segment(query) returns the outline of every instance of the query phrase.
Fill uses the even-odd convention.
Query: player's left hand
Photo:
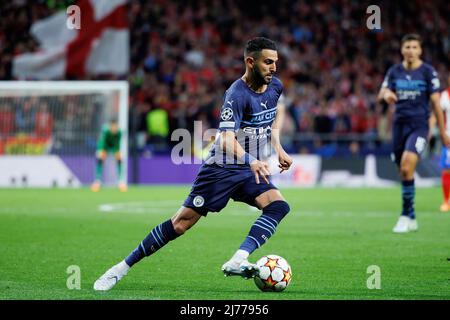
[[[443,145],[447,146],[445,147],[450,147],[450,136],[448,134],[444,133],[441,137],[441,138]]]
[[[278,167],[281,169],[280,173],[282,173],[284,171],[289,169],[293,162],[292,158],[283,150],[281,149],[279,152],[279,163]]]

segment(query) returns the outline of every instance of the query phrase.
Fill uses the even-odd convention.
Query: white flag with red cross
[[[80,19],[79,29],[72,29],[68,27],[67,22],[70,18],[65,11],[53,15],[45,19],[35,22],[31,27],[30,33],[38,41],[40,48],[38,52],[20,54],[13,59],[13,76],[18,79],[62,79],[68,77],[80,78],[89,75],[111,74],[118,75],[125,75],[129,69],[129,34],[126,7],[127,0],[80,0],[75,4],[79,7]]]

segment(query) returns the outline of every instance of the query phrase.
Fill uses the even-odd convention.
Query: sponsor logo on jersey
[[[405,80],[401,79],[397,79],[395,85],[396,83],[396,89],[399,90],[409,90],[426,91],[426,82],[422,80],[410,80],[412,79]]]
[[[263,123],[272,121],[275,117],[277,112],[276,108],[272,108],[256,114],[252,115],[249,121],[242,121],[243,123],[250,124]]]
[[[251,139],[258,139],[270,137],[272,129],[271,126],[266,126],[268,127],[245,127],[241,130]]]
[[[424,93],[427,89],[427,85],[425,81],[421,80],[411,80],[397,79],[395,82],[395,86],[397,95],[399,100],[416,100],[416,98],[420,96],[423,91]]]
[[[266,126],[268,127],[257,127],[259,128],[251,127],[244,127],[243,129],[244,133],[251,134],[270,134],[271,132],[271,126]]]

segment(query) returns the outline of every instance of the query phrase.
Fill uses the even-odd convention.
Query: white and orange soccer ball
[[[264,291],[272,291],[279,292],[284,290],[288,286],[291,281],[292,277],[292,270],[289,264],[285,259],[280,256],[271,254],[271,255],[264,256],[257,261],[256,263],[259,268],[259,275],[254,278],[255,283],[260,290]]]

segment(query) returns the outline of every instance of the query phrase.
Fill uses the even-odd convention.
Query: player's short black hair
[[[267,38],[263,37],[255,37],[257,38],[250,39],[247,43],[244,52],[244,56],[255,55],[253,54],[258,54],[264,49],[277,50],[277,47],[275,42]]]
[[[412,34],[407,34],[402,37],[401,41],[401,45],[408,41],[418,41],[421,46],[422,44],[422,39],[420,35],[419,34],[411,33]]]

